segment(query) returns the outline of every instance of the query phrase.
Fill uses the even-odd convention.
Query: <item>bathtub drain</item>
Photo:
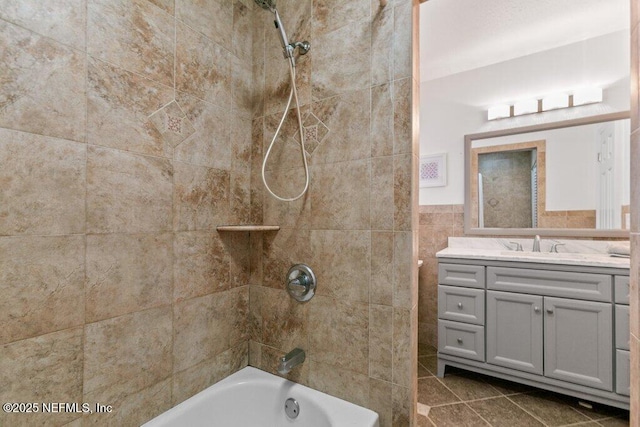
[[[286,414],[289,418],[294,419],[298,417],[300,412],[300,408],[298,403],[295,399],[291,398],[288,398],[285,402],[284,408]]]

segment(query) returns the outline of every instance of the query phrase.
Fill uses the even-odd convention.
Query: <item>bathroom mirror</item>
[[[475,134],[465,135],[465,233],[493,235],[551,235],[621,237],[628,236],[630,193],[629,112],[621,112],[571,120]]]
[[[558,178],[571,169],[592,171],[589,166],[575,164],[576,159],[597,156],[591,143],[579,144],[575,141],[556,147],[549,137],[526,133],[566,128],[565,132],[577,131],[574,127],[627,117],[630,106],[630,57],[629,2],[624,0],[571,0],[548,3],[500,0],[462,0],[454,5],[444,0],[431,0],[421,5],[420,44],[420,151],[425,171],[435,170],[445,176],[440,185],[423,185],[419,191],[419,205],[460,207],[465,204],[465,233],[471,235],[539,235],[598,237],[627,237],[623,203],[603,219],[596,218],[594,201],[598,194],[595,190],[582,201],[570,204],[554,182],[575,183],[582,188],[596,184],[578,178],[580,172]],[[489,212],[481,218],[471,203],[469,165],[465,168],[465,160],[472,147],[465,149],[465,135],[473,135],[478,149],[490,138],[515,135],[508,143],[517,145],[515,149],[492,154],[489,148],[479,157],[485,167],[496,162],[529,163],[528,179],[540,153],[550,156],[552,151],[577,149],[566,168],[549,170],[545,199],[539,198],[534,202],[524,189],[509,189],[530,207],[519,219],[501,198],[482,193],[483,201],[502,209],[500,222],[493,221]],[[601,90],[600,100],[586,102],[581,99],[584,92]],[[437,156],[446,160],[442,167],[428,161]],[[540,208],[546,214],[540,218],[532,216]],[[566,188],[567,194],[578,194],[574,190]],[[619,192],[621,184],[618,180],[614,187]],[[553,156],[545,160],[556,163]]]

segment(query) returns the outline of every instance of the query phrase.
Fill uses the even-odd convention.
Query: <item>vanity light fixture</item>
[[[528,99],[530,100],[525,100],[514,103],[513,115],[516,116],[533,113],[538,113],[538,99]]]
[[[567,108],[595,103],[603,101],[603,88],[584,88],[575,91],[570,95],[566,93],[548,95],[541,99],[534,99],[524,100],[516,102],[512,105],[496,105],[488,108],[488,120],[493,120],[518,116],[528,114],[544,112],[557,109]]]
[[[511,105],[497,105],[489,108],[488,111],[488,120],[493,120],[501,118],[506,118],[511,116]]]
[[[588,104],[602,102],[603,100],[603,92],[602,88],[585,88],[578,90],[573,93],[573,106],[585,105]]]
[[[542,111],[547,111],[556,109],[565,108],[569,107],[569,95],[565,94],[554,94],[544,97],[542,100]]]

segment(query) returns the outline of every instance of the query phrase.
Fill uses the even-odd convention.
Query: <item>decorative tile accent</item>
[[[309,112],[303,119],[303,132],[306,152],[310,157],[314,152],[325,140],[330,131],[328,127],[318,118],[314,114]],[[295,140],[299,142],[300,140],[300,133],[298,129],[294,136]]]
[[[153,125],[160,133],[164,143],[172,147],[176,147],[190,136],[196,132],[193,124],[189,121],[184,112],[180,107],[177,102],[173,101],[161,109],[152,114],[149,119]]]

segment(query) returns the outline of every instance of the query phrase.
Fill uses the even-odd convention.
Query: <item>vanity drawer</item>
[[[630,352],[623,350],[616,350],[616,393],[623,395],[630,396]]]
[[[438,349],[440,353],[452,355],[484,362],[485,356],[484,327],[475,325],[445,320],[438,320]]]
[[[531,294],[608,302],[612,301],[612,276],[603,274],[540,270],[502,267],[487,267],[487,285],[488,289]]]
[[[438,272],[439,278],[439,284],[443,285],[460,286],[464,287],[481,288],[485,287],[485,266],[457,264],[440,263]]]
[[[630,288],[630,276],[615,276],[615,302],[618,304],[629,304]]]
[[[629,306],[616,305],[615,310],[615,331],[616,349],[630,350],[630,317]]]
[[[443,319],[469,323],[480,325],[484,325],[485,317],[485,311],[484,290],[452,286],[438,285],[438,318]]]

